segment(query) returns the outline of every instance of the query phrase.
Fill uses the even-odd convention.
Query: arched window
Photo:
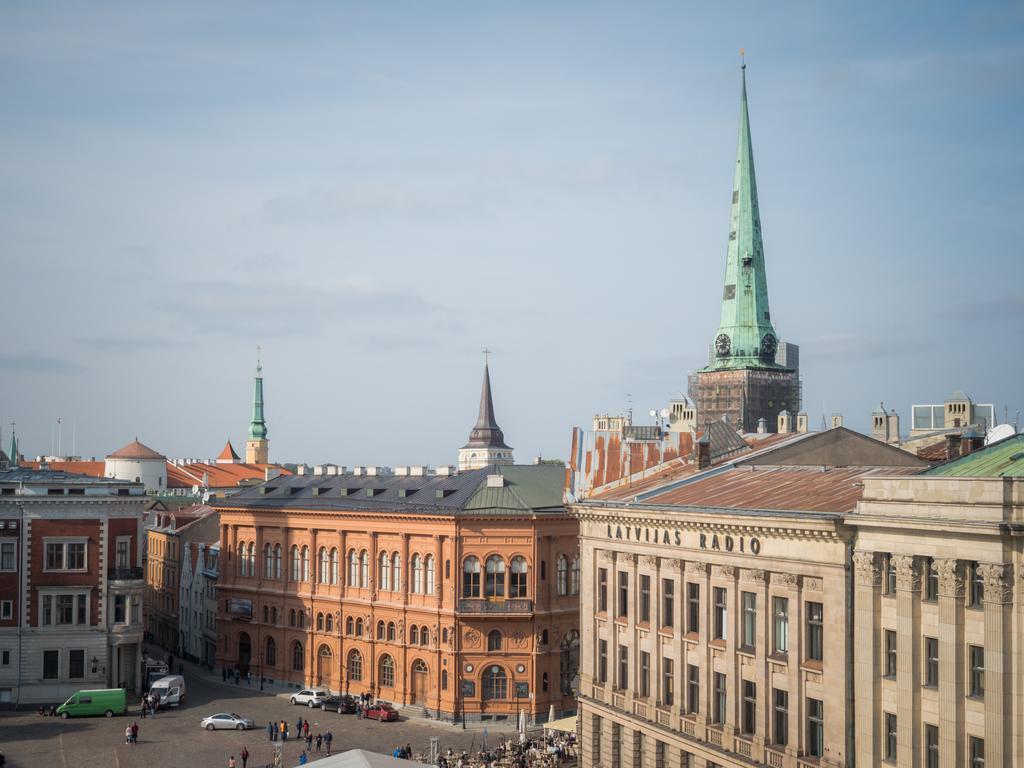
[[[420,554],[415,554],[412,559],[412,582],[411,591],[414,593],[421,593],[423,590],[423,562]]]
[[[348,557],[348,586],[353,587],[358,587],[358,557],[355,549],[350,549]]]
[[[409,640],[410,644],[415,645],[419,643],[419,630],[417,626],[413,625],[410,629],[410,633]]]
[[[290,558],[291,580],[297,582],[300,580],[301,572],[300,568],[299,551],[297,545],[292,545],[290,549]]]
[[[268,579],[273,578],[273,557],[272,553],[273,551],[271,546],[268,542],[264,547],[264,578]]]
[[[510,564],[510,583],[509,590],[511,598],[523,598],[527,597],[527,564],[525,558],[521,556],[518,556],[513,558]]]
[[[247,570],[246,546],[243,541],[238,544],[238,560],[239,576],[244,577],[248,575]]]
[[[273,552],[273,578],[280,581],[281,575],[282,548],[280,544],[275,544]]]
[[[367,588],[369,581],[369,576],[368,571],[369,567],[368,552],[364,549],[360,554],[360,587]]]
[[[277,625],[278,621],[277,608],[272,606],[271,611],[271,622],[273,625]]]
[[[434,594],[435,582],[435,558],[431,555],[427,555],[425,559],[425,585],[424,590],[426,594]]]
[[[570,581],[569,586],[571,595],[579,595],[580,581],[580,557],[578,553],[573,559],[570,574]]]
[[[401,578],[402,566],[400,554],[401,553],[395,552],[392,557],[392,586],[393,591],[399,591],[402,589],[401,584]]]
[[[332,632],[334,627],[333,615],[329,613],[326,616],[325,627],[327,632]]]
[[[302,629],[305,625],[305,613],[302,609],[297,612],[297,626]]]
[[[273,637],[268,637],[266,641],[265,650],[265,661],[266,665],[272,667],[276,666],[276,644]]]
[[[549,641],[548,629],[545,629],[542,631],[541,642],[542,645],[547,645]]]
[[[492,665],[485,670],[483,674],[482,687],[482,696],[484,700],[501,700],[507,698],[507,676],[503,668],[496,665]]]
[[[496,629],[489,631],[487,638],[487,647],[488,651],[498,651],[502,650],[502,635],[500,631]]]
[[[479,559],[473,556],[469,556],[464,562],[463,577],[463,597],[468,598],[479,598],[481,594],[480,571],[481,571]]]
[[[499,556],[493,555],[486,561],[486,583],[485,596],[488,598],[497,598],[504,597],[505,591],[505,564],[503,559]]]
[[[421,627],[420,645],[424,646],[430,645],[429,644],[430,633],[428,627]]]
[[[448,629],[446,626],[442,631],[442,642],[446,644],[448,643],[449,634],[448,633]]]
[[[387,641],[396,641],[396,626],[394,622],[388,622],[387,627]]]
[[[320,547],[318,554],[318,583],[323,584],[329,583],[329,568],[330,566],[328,552],[325,547]]]
[[[385,687],[394,687],[395,683],[395,664],[393,659],[390,655],[386,654],[380,659],[378,681],[380,686]]]
[[[296,622],[296,613],[294,609],[289,609],[289,626],[295,627]]]
[[[269,619],[269,607],[265,605],[263,607],[263,621],[264,623],[268,623]]]
[[[308,546],[303,546],[301,552],[302,581],[306,582],[310,582],[310,555]]]
[[[352,617],[348,616],[345,623],[345,630],[346,634],[350,636],[354,634],[354,621]]]
[[[391,591],[391,575],[390,555],[386,552],[381,552],[379,557],[378,576],[378,585],[380,590]]]
[[[324,627],[324,617],[323,613],[317,613],[316,620],[316,627],[317,631],[323,631]]]
[[[441,686],[442,690],[448,690],[448,671],[444,668],[441,673]]]
[[[304,668],[304,658],[303,647],[300,641],[295,641],[293,645],[292,658],[292,668],[296,671],[302,671]]]
[[[560,554],[557,559],[556,564],[556,591],[558,595],[567,595],[568,561],[566,556]]]
[[[386,635],[386,626],[385,621],[381,620],[377,622],[376,632],[376,636],[378,640],[384,640]]]
[[[348,677],[350,681],[362,681],[362,658],[359,650],[352,650],[349,654],[347,663]]]
[[[356,620],[355,627],[355,637],[362,637],[364,628],[363,621],[361,618]]]
[[[332,586],[338,584],[339,572],[339,553],[337,548],[332,548],[330,551],[330,573],[329,582]]]
[[[248,570],[249,576],[256,576],[256,550],[254,542],[250,542],[248,546]]]

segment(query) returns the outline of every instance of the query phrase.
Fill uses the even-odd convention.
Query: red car
[[[379,702],[369,707],[363,711],[363,716],[372,719],[376,719],[379,721],[397,721],[399,718],[399,713],[389,704],[383,702]]]

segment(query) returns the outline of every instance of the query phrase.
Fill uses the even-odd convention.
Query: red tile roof
[[[136,438],[135,440],[114,452],[109,454],[107,458],[123,459],[164,459],[165,457],[142,443]]]
[[[219,455],[216,457],[217,461],[223,461],[227,462],[240,461],[240,456],[235,451],[229,439]]]
[[[105,461],[58,461],[50,462],[28,461],[22,461],[18,464],[22,467],[37,470],[44,466],[52,470],[101,478],[105,476]]]
[[[167,467],[168,479],[167,484],[169,489],[180,488],[191,488],[195,486],[204,486],[204,475],[206,479],[205,486],[212,488],[234,488],[245,482],[263,482],[267,469],[272,469],[283,475],[291,475],[289,471],[277,465],[272,464],[216,463],[197,462],[183,465],[168,463]]]

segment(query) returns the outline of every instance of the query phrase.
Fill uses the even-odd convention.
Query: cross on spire
[[[493,352],[489,348],[485,346],[482,351],[484,355],[485,359],[485,367],[489,362],[489,355]]]
[[[257,345],[257,374],[261,373],[262,368],[261,363],[261,345]]]

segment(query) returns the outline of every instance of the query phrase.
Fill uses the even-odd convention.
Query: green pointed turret
[[[261,362],[258,355],[258,360],[254,382],[254,390],[252,418],[249,431],[249,440],[267,440],[267,427],[264,418],[263,385]]]
[[[762,368],[779,369],[775,361],[778,339],[770,318],[765,266],[748,110],[744,64],[743,66],[740,122],[731,211],[731,222],[727,253],[727,262],[719,328],[715,334],[712,361],[705,370]]]

